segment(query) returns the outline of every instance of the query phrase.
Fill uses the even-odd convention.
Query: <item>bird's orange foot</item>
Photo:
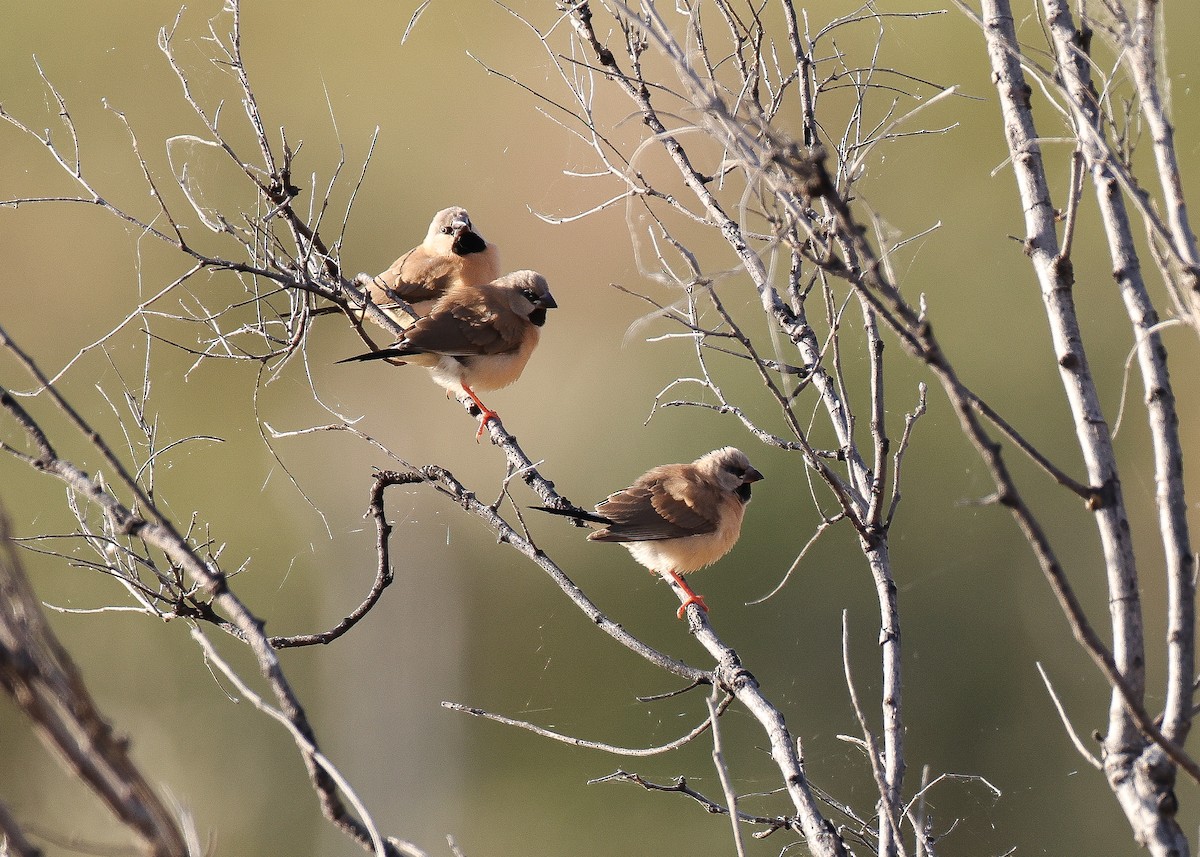
[[[682,620],[685,618],[687,607],[694,604],[704,613],[708,613],[708,608],[704,601],[703,597],[692,592],[687,599],[682,603],[677,612],[678,619]]]
[[[680,620],[684,619],[687,607],[693,604],[699,607],[702,612],[707,613],[708,609],[704,601],[703,597],[695,593],[686,583],[680,575],[673,570],[669,570],[664,573],[668,577],[677,585],[686,597],[677,612],[677,616]]]
[[[493,420],[499,420],[499,414],[489,409],[481,409],[480,420],[480,424],[476,436],[477,442],[482,438],[488,423]]]
[[[499,419],[498,413],[488,408],[484,404],[470,387],[466,384],[462,383],[461,388],[468,396],[480,413],[480,425],[476,436],[477,442],[483,435],[488,422]]]

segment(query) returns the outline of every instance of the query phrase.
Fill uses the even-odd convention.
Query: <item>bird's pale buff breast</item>
[[[531,325],[517,350],[508,354],[472,355],[461,359],[442,355],[432,364],[421,364],[428,366],[434,381],[456,395],[464,382],[474,390],[490,391],[509,386],[520,376],[539,340],[540,333],[537,327]]]
[[[736,497],[732,496],[722,500],[722,508],[719,520],[723,523],[713,532],[673,539],[623,543],[637,562],[659,574],[669,571],[686,574],[711,565],[726,555],[738,540],[746,506]]]

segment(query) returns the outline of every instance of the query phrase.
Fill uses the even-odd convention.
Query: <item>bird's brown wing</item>
[[[419,319],[405,334],[403,345],[415,352],[435,353],[456,356],[504,354],[519,349],[528,323],[510,309],[477,289],[462,288],[446,296],[429,315]]]
[[[707,496],[713,493],[711,488],[679,473],[651,471],[629,488],[612,495],[596,507],[598,512],[613,523],[607,527],[590,535],[591,540],[623,542],[672,539],[715,532],[720,498]],[[700,509],[711,510],[712,516],[702,513]]]
[[[458,260],[443,256],[431,256],[422,248],[418,247],[396,260],[390,268],[375,278],[376,283],[382,282],[385,288],[394,292],[409,304],[440,298],[454,283],[461,266]],[[379,303],[385,303],[390,298],[383,289],[373,290],[372,297]]]

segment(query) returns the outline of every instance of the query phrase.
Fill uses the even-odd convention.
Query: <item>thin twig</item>
[[[1103,764],[1087,747],[1082,741],[1073,726],[1058,695],[1055,691],[1040,660],[1036,666],[1052,702],[1069,737],[1077,750],[1090,765],[1098,770],[1103,770]]]
[[[629,748],[596,741],[587,740],[553,731],[529,722],[517,720],[480,709],[443,700],[442,708],[467,714],[529,731],[540,736],[585,749],[591,749],[622,756],[643,757],[657,755],[680,748],[706,732],[712,725],[710,719],[706,719],[681,737],[662,745],[644,748]],[[731,696],[726,695],[720,704],[718,713],[723,713],[732,700]]]

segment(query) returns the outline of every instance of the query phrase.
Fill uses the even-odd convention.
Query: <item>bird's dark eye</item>
[[[531,289],[526,288],[521,290],[521,292],[531,303],[538,304],[538,297]]]
[[[452,234],[454,230],[451,226],[445,226],[440,229],[442,234],[448,234],[446,235]]]

